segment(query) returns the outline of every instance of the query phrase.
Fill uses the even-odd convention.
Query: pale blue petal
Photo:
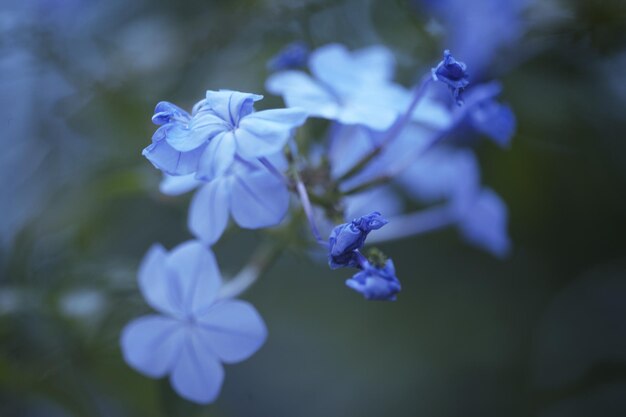
[[[233,127],[238,125],[240,118],[250,114],[253,110],[253,103],[260,100],[264,97],[261,95],[228,90],[223,90],[215,91],[209,90],[206,94],[206,108],[209,109]]]
[[[177,196],[188,192],[199,186],[202,182],[196,179],[196,175],[194,174],[175,176],[164,174],[163,178],[159,185],[159,190],[164,194],[171,196]]]
[[[175,286],[176,275],[171,273],[167,266],[167,253],[161,245],[155,244],[149,250],[144,257],[139,268],[138,276],[139,286],[143,296],[149,305],[155,309],[165,314],[176,316],[180,316],[183,311],[178,304],[177,300],[172,291],[173,286]]]
[[[190,118],[189,114],[184,110],[172,103],[164,101],[157,103],[154,114],[152,118],[153,123],[159,125],[163,125],[175,121],[189,120]]]
[[[403,205],[401,200],[397,194],[388,186],[379,186],[357,194],[345,197],[343,201],[345,209],[344,219],[349,220],[363,216],[372,212],[372,208],[376,208],[376,210],[384,214],[387,218],[402,213]]]
[[[297,107],[305,109],[309,115],[333,120],[338,116],[340,109],[339,98],[333,95],[330,91],[319,84],[308,75],[303,72],[297,71],[284,71],[273,75],[268,78],[266,82],[266,89],[273,94],[282,96],[285,102],[288,107]]]
[[[245,175],[237,176],[233,186],[231,198],[231,212],[235,221],[242,227],[252,229],[273,226],[279,224],[286,214],[289,203],[289,194],[285,182],[265,170],[259,170]]]
[[[237,143],[237,152],[246,158],[255,158],[274,154],[280,151],[286,144],[291,134],[292,129],[303,124],[308,116],[304,110],[296,108],[290,108],[288,109],[275,109],[262,111],[251,114],[241,120],[238,129],[234,132]]]
[[[198,178],[206,181],[210,181],[219,177],[223,176],[233,163],[237,146],[235,139],[234,132],[228,131],[215,136],[209,143],[200,159],[197,175]]]
[[[204,145],[189,152],[180,152],[171,147],[165,139],[164,141],[166,125],[158,129],[153,138],[153,143],[143,150],[143,154],[155,167],[168,174],[177,176],[190,174],[196,172],[201,154],[204,150]]]
[[[473,202],[480,189],[480,177],[478,163],[473,153],[466,149],[457,149],[440,146],[425,152],[416,162],[398,177],[410,196],[421,202],[430,203],[442,201],[448,201],[456,212],[464,212]]]
[[[202,343],[207,345],[224,363],[234,363],[247,359],[261,347],[267,338],[267,330],[264,322],[255,308],[247,302],[236,300],[225,300],[215,304],[203,314],[197,317],[197,321],[203,330]]]
[[[165,136],[167,143],[173,148],[178,151],[187,152],[195,149],[202,145],[205,141],[199,141],[191,135],[191,131],[188,127],[178,123],[171,123],[164,126],[167,130]]]
[[[378,142],[373,136],[371,131],[364,126],[356,125],[340,125],[333,128],[332,133],[330,147],[328,154],[331,166],[331,177],[337,178],[345,173],[367,154],[373,150]]]
[[[201,144],[210,140],[221,133],[231,129],[230,125],[211,111],[206,109],[204,109],[197,113],[191,120],[189,127],[190,132],[189,137],[189,147],[193,144]]]
[[[472,244],[489,252],[495,256],[500,257],[504,257],[510,252],[511,244],[507,231],[508,215],[508,211],[506,205],[496,193],[489,189],[483,189],[481,193],[477,196],[475,203],[462,218],[459,225],[462,234],[467,241]]]
[[[194,235],[206,244],[211,245],[218,241],[227,226],[229,216],[230,204],[230,194],[232,186],[232,178],[220,178],[210,182],[201,188],[194,196],[191,202],[188,221],[189,228]]]
[[[438,130],[442,130],[449,127],[453,120],[451,111],[444,105],[428,97],[423,97],[413,112],[411,119],[421,124]],[[404,105],[405,109],[409,106],[408,100]]]
[[[201,404],[207,404],[215,401],[220,392],[224,377],[224,371],[222,366],[215,354],[200,343],[193,330],[191,330],[181,350],[170,378],[172,386],[177,393],[182,397],[188,400]]]
[[[391,79],[395,68],[394,57],[388,49],[381,46],[375,46],[350,53],[345,46],[338,44],[330,44],[319,48],[310,54],[309,66],[313,75],[327,85],[340,96],[350,95],[364,87],[372,84],[383,83]]]
[[[384,46],[380,45],[371,46],[356,50],[352,52],[352,61],[356,68],[360,70],[358,75],[369,82],[382,82],[392,80],[394,76],[396,63],[395,58],[391,50]]]
[[[221,275],[216,261],[213,252],[199,241],[193,240],[182,243],[173,249],[167,259],[167,267],[178,275],[176,292],[179,303],[180,309],[185,311],[187,316],[192,316],[196,312],[204,309],[211,305],[216,298],[222,281]]]
[[[471,112],[470,117],[471,124],[475,129],[491,138],[495,143],[504,148],[508,147],[515,132],[516,126],[516,119],[514,114],[509,106],[500,104],[494,100],[487,100],[479,105]]]
[[[377,131],[388,130],[399,116],[399,112],[391,106],[378,105],[378,101],[372,100],[367,100],[355,99],[343,106],[337,118],[338,121],[347,125],[362,125]]]
[[[184,342],[184,333],[180,322],[164,316],[152,315],[138,318],[126,325],[121,333],[120,344],[124,359],[131,367],[145,375],[154,378],[160,378],[172,370],[177,359]]]

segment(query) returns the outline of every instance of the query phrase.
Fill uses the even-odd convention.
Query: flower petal
[[[233,132],[229,131],[217,135],[210,141],[199,162],[198,172],[197,177],[206,181],[210,181],[224,175],[233,162],[235,157],[235,151],[237,146]]]
[[[159,311],[165,314],[179,316],[182,312],[178,304],[175,294],[172,290],[175,285],[176,276],[168,270],[166,261],[168,254],[161,245],[155,244],[149,250],[144,257],[141,263],[138,274],[139,287],[145,299],[150,306]]]
[[[461,221],[459,225],[462,234],[468,242],[489,252],[493,255],[501,258],[506,256],[510,252],[511,244],[507,231],[508,213],[506,205],[496,193],[489,189],[483,189],[481,193],[477,196],[475,203],[468,211]]]
[[[196,179],[196,175],[192,174],[177,176],[173,176],[165,174],[159,185],[159,189],[161,193],[171,196],[177,196],[186,193],[199,186],[202,182]]]
[[[231,212],[235,221],[243,228],[253,229],[277,225],[285,217],[289,203],[289,193],[284,182],[266,170],[259,170],[237,176],[233,184],[231,199]]]
[[[267,329],[263,320],[255,308],[247,302],[236,300],[225,300],[215,304],[203,314],[197,317],[197,321],[203,330],[202,335],[202,341],[208,345],[212,351],[216,353],[221,360],[226,363],[234,363],[247,359],[261,347],[267,338]]]
[[[184,332],[179,321],[159,315],[152,315],[137,318],[125,326],[121,335],[120,342],[124,360],[133,368],[147,376],[154,378],[162,377],[172,369],[177,358],[184,341]]]
[[[216,91],[208,90],[206,94],[206,107],[233,127],[237,126],[240,118],[250,114],[253,110],[253,103],[262,99],[262,95],[241,92],[229,90],[222,90]]]
[[[167,259],[167,265],[169,269],[177,274],[177,285],[178,305],[181,310],[185,311],[187,316],[192,316],[196,312],[204,309],[211,305],[217,296],[222,280],[218,266],[212,251],[197,240],[192,240],[180,244],[171,251]]]
[[[224,371],[222,366],[215,354],[200,343],[194,332],[189,332],[171,375],[170,379],[172,386],[177,393],[188,400],[201,404],[206,404],[215,401],[220,392],[224,377]]]
[[[167,126],[163,126],[158,129],[153,138],[153,143],[144,149],[142,153],[155,167],[168,174],[177,176],[190,174],[196,171],[200,157],[204,149],[204,145],[189,152],[180,152],[171,147],[165,139],[164,141]]]
[[[203,107],[191,120],[189,125],[190,135],[190,142],[195,143],[203,143],[210,140],[221,133],[229,130],[232,128],[229,123],[223,120],[211,110]]]
[[[336,44],[330,44],[319,48],[310,54],[309,66],[313,75],[341,95],[350,94],[365,85],[375,83],[384,83],[392,78],[395,67],[394,55],[386,48],[381,46],[375,46],[351,52],[343,45]]]
[[[237,150],[244,158],[255,158],[274,154],[280,151],[285,145],[291,134],[292,129],[303,124],[308,116],[304,110],[296,108],[291,108],[287,109],[274,109],[253,113],[242,119],[239,124],[240,128],[234,131],[237,143]]]
[[[171,122],[174,120],[189,120],[190,118],[189,114],[184,110],[172,103],[164,101],[157,103],[154,114],[152,118],[153,123],[157,125],[163,125]]]
[[[336,119],[340,108],[339,103],[339,99],[328,90],[314,80],[308,75],[300,71],[283,71],[275,74],[269,77],[266,82],[266,89],[273,94],[281,95],[288,107],[297,107],[305,109],[309,115],[329,119]]]
[[[342,123],[348,125],[362,125],[377,131],[381,131],[390,128],[397,118],[399,114],[397,110],[389,106],[379,105],[374,101],[366,101],[354,99],[344,106],[338,116],[337,120]]]
[[[195,149],[202,145],[205,141],[199,141],[197,137],[194,138],[191,134],[193,132],[187,127],[180,123],[171,123],[164,126],[166,130],[165,138],[168,144],[177,151],[183,152],[187,152]]]
[[[203,186],[194,196],[191,202],[188,221],[188,225],[193,234],[205,243],[210,245],[218,241],[226,227],[228,222],[230,205],[230,192],[232,185],[232,178],[218,178]]]

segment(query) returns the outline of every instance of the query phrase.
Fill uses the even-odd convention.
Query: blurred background
[[[525,416],[626,416],[626,117],[626,2],[619,0],[341,0],[173,1],[3,0],[0,5],[0,104],[3,109],[0,160],[0,416],[53,417],[78,416],[395,416]],[[226,367],[226,380],[217,403],[198,407],[175,396],[166,380],[147,379],[124,364],[118,345],[119,331],[128,320],[149,311],[136,287],[136,266],[155,240],[169,248],[191,237],[186,228],[188,197],[168,198],[158,193],[159,174],[141,155],[155,128],[149,121],[156,102],[167,99],[189,109],[209,89],[225,88],[263,93],[267,60],[292,41],[304,41],[313,48],[336,41],[354,48],[383,43],[394,51],[398,62],[398,80],[408,87],[439,60],[444,47],[469,64],[475,80],[502,80],[505,100],[518,116],[518,132],[509,151],[482,140],[477,147],[484,183],[496,190],[508,204],[514,251],[504,262],[464,244],[452,230],[386,245],[384,251],[393,255],[404,290],[396,303],[368,303],[344,287],[345,271],[331,272],[302,253],[287,252],[245,297],[257,307],[269,327],[270,337],[260,352],[244,363]],[[235,273],[262,235],[254,231],[233,231],[215,247],[223,272]],[[262,106],[280,105],[281,100],[270,96]]]

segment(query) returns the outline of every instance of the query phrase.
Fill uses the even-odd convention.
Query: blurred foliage
[[[248,295],[271,328],[267,345],[250,361],[228,368],[222,395],[215,405],[200,408],[177,398],[166,382],[147,379],[124,365],[118,346],[119,329],[131,318],[148,310],[136,288],[135,271],[142,255],[155,240],[169,247],[190,237],[185,225],[188,198],[169,199],[158,193],[159,175],[140,154],[154,130],[149,120],[156,101],[167,100],[189,106],[207,89],[228,88],[262,93],[267,59],[292,40],[304,40],[314,47],[339,41],[353,48],[381,42],[393,49],[399,61],[399,80],[409,85],[440,56],[442,36],[429,29],[434,21],[415,1],[300,0],[83,2],[52,0],[8,1],[0,6],[0,67],[10,80],[0,91],[5,114],[4,158],[0,158],[0,213],[5,222],[0,251],[0,415],[5,416],[397,416],[555,416],[626,415],[626,335],[624,242],[626,203],[625,124],[626,4],[618,0],[536,2],[526,13],[530,28],[520,43],[502,52],[484,77],[502,79],[505,99],[517,113],[519,130],[511,150],[504,152],[485,142],[478,148],[485,182],[500,193],[511,209],[510,228],[516,251],[509,260],[499,261],[463,245],[453,231],[392,244],[384,251],[393,254],[405,290],[393,304],[366,303],[343,287],[343,275],[314,262],[296,249],[286,254]],[[237,231],[215,247],[223,270],[231,273],[244,263],[258,238],[257,232]],[[281,103],[270,96],[264,106]],[[31,163],[42,149],[41,164]]]

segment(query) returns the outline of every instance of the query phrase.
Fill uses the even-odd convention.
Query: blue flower
[[[525,18],[524,13],[533,0],[474,0],[469,8],[466,0],[415,0],[424,4],[436,15],[443,25],[444,35],[443,42],[463,58],[472,70],[472,74],[481,74],[493,64],[499,52],[508,47],[514,47],[529,26],[529,19]]]
[[[421,203],[431,204],[445,201],[455,213],[466,212],[473,204],[475,196],[480,192],[480,173],[477,158],[471,150],[441,145],[427,151],[402,173],[397,178],[409,196]]]
[[[224,376],[223,363],[235,363],[247,359],[262,346],[267,336],[265,324],[254,307],[243,301],[217,298],[221,283],[220,272],[212,252],[196,241],[189,241],[178,246],[168,253],[160,246],[154,245],[146,255],[139,270],[139,286],[147,302],[160,313],[140,317],[127,324],[122,332],[120,341],[124,359],[132,368],[149,377],[158,378],[169,375],[171,385],[178,394],[191,401],[204,404],[214,401],[219,394]]]
[[[270,71],[279,71],[289,69],[299,68],[305,66],[310,52],[307,44],[301,41],[291,42],[270,59],[267,66]]]
[[[287,213],[289,202],[289,193],[286,182],[275,173],[270,171],[257,161],[236,160],[225,174],[208,182],[196,179],[194,175],[182,176],[165,176],[160,188],[163,193],[170,195],[178,195],[200,186],[192,200],[189,211],[188,225],[193,234],[204,243],[210,245],[218,241],[226,228],[231,215],[239,226],[249,229],[254,229],[274,226],[280,223]],[[286,162],[281,154],[269,156],[268,160],[279,170],[285,168]]]
[[[163,102],[157,105],[153,119],[155,124],[161,125],[152,137],[152,144],[145,149],[143,153],[155,166],[170,175],[183,175],[196,173],[198,177],[209,180],[223,175],[230,167],[237,156],[247,159],[253,159],[277,153],[283,148],[291,135],[292,129],[303,124],[307,116],[303,110],[295,108],[287,109],[274,109],[254,112],[253,106],[254,102],[261,100],[263,96],[227,90],[213,91],[208,90],[205,99],[195,105],[191,115],[171,103]]]
[[[434,80],[443,82],[450,88],[457,103],[462,103],[461,94],[469,83],[466,65],[462,62],[456,60],[451,54],[449,50],[445,50],[443,55],[444,59],[436,66],[438,67],[432,69],[432,75]]]
[[[506,205],[496,193],[488,188],[485,188],[475,195],[472,203],[465,212],[461,213],[458,219],[458,224],[462,235],[467,242],[477,247],[487,251],[496,257],[503,258],[507,256],[511,249],[511,243],[507,232],[508,216],[508,211]]]
[[[359,267],[359,255],[356,251],[363,247],[366,237],[373,230],[377,230],[384,226],[387,222],[379,212],[373,212],[368,215],[356,218],[350,222],[336,226],[331,233],[329,239],[329,266],[333,269],[344,267]]]
[[[473,152],[467,149],[460,149],[444,146],[440,146],[427,152],[398,178],[410,196],[423,203],[445,202],[448,208],[450,223],[457,225],[464,239],[469,243],[489,252],[498,257],[505,257],[510,250],[511,243],[507,233],[508,215],[506,205],[493,191],[481,187],[478,163]]]
[[[390,258],[381,268],[373,265],[368,262],[362,270],[346,281],[347,286],[363,295],[366,300],[374,300],[395,301],[397,293],[401,290],[401,286],[400,282],[396,276],[394,264]]]
[[[330,44],[313,51],[309,58],[309,67],[315,79],[301,71],[283,71],[270,76],[266,83],[267,91],[283,97],[288,107],[298,107],[306,109],[311,116],[334,120],[347,125],[361,124],[375,130],[386,130],[392,125],[407,103],[406,91],[401,87],[391,82],[394,70],[394,59],[390,51],[384,47],[376,46],[350,52],[342,45]]]
[[[509,106],[499,103],[495,100],[491,99],[482,102],[476,105],[469,114],[469,119],[470,123],[475,130],[486,135],[490,138],[498,145],[502,147],[508,147],[516,130],[516,119],[514,114]]]

